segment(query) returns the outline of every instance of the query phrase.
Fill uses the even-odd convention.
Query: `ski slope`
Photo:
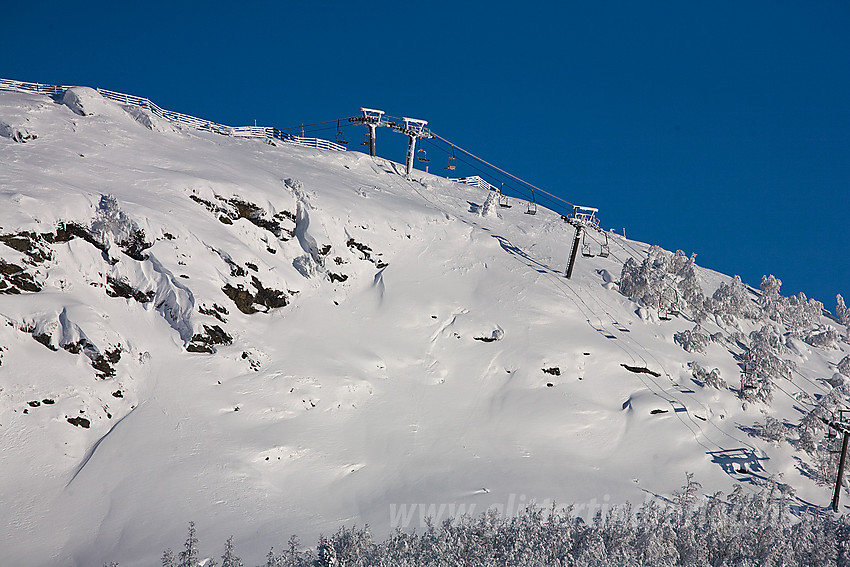
[[[399,164],[355,152],[328,152],[179,128],[144,111],[103,99],[94,90],[76,89],[66,98],[0,91],[0,256],[4,285],[0,298],[0,545],[8,565],[97,565],[114,560],[126,567],[156,563],[163,549],[179,547],[188,521],[195,520],[202,542],[217,545],[233,534],[246,564],[261,563],[270,546],[281,548],[293,532],[307,542],[342,525],[369,524],[377,536],[397,527],[422,529],[425,514],[480,513],[492,505],[508,513],[527,502],[574,503],[589,516],[609,504],[667,497],[693,472],[706,494],[779,481],[795,488],[801,506],[827,506],[832,492],[805,473],[809,457],[788,443],[773,444],[749,432],[769,414],[792,428],[830,386],[837,364],[850,348],[845,339],[829,350],[788,338],[788,357],[798,369],[775,393],[773,404],[743,404],[733,389],[713,389],[695,381],[689,363],[717,369],[732,388],[739,386],[740,368],[734,343],[711,342],[704,353],[689,353],[673,341],[674,333],[695,327],[684,315],[665,321],[616,290],[625,259],[643,260],[649,246],[611,234],[611,256],[579,257],[572,280],[562,277],[575,230],[549,209],[527,216],[525,203],[496,207],[485,190],[417,171],[408,178]],[[699,268],[700,283],[708,296],[730,277]],[[701,326],[710,335],[730,331],[709,320]],[[762,323],[741,320],[738,329],[746,335]]]

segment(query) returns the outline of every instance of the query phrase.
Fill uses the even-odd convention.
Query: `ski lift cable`
[[[548,192],[492,164],[459,146],[451,142],[432,131],[432,135],[473,158],[506,175],[525,185],[534,188],[534,189],[568,205],[571,207],[575,206],[574,204]]]
[[[307,124],[284,128],[275,128],[283,131],[290,130],[298,130],[309,127],[314,126],[327,124],[341,122],[348,122],[350,118],[355,118],[353,117],[343,117],[339,118],[315,123]],[[345,124],[345,126],[349,126],[352,124]]]
[[[483,175],[489,175],[489,173],[466,160],[461,157],[456,157],[455,159],[468,166],[472,169]],[[506,183],[505,185],[517,193],[523,196],[530,195],[527,191],[510,183]],[[431,146],[440,150],[448,155],[450,152],[428,140],[427,141]],[[427,140],[423,138],[423,142]]]

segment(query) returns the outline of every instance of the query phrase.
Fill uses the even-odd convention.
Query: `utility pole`
[[[598,209],[590,207],[586,207],[574,205],[574,210],[572,216],[565,219],[569,224],[575,227],[576,230],[569,262],[565,277],[571,279],[578,252],[584,232],[588,227],[593,228],[598,228],[599,221],[595,216]]]

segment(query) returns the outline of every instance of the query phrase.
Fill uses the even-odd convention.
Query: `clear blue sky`
[[[758,285],[764,273],[782,278],[784,295],[802,291],[834,310],[836,292],[850,297],[850,71],[850,5],[845,0],[716,2],[376,2],[64,2],[13,1],[2,8],[4,24],[0,40],[0,76],[21,80],[95,86],[149,97],[163,107],[233,125],[258,124],[284,127],[352,115],[363,105],[428,120],[436,132],[521,177],[572,202],[599,207],[603,226],[625,231],[633,238],[698,255],[698,263]],[[379,154],[403,161],[403,140],[383,129],[379,135]],[[362,131],[346,129],[351,148],[361,149]]]

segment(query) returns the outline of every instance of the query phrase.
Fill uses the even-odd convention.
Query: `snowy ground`
[[[707,494],[742,484],[753,490],[774,474],[795,488],[801,504],[827,505],[832,491],[800,473],[801,457],[788,443],[775,446],[746,432],[768,412],[793,426],[806,409],[793,398],[799,393],[822,394],[849,345],[827,351],[794,341],[798,371],[770,405],[750,404],[745,411],[734,391],[703,387],[694,381],[688,363],[695,361],[737,386],[741,373],[732,348],[711,342],[705,354],[690,354],[673,342],[673,333],[694,327],[681,316],[665,322],[620,294],[615,285],[626,258],[643,259],[648,246],[612,236],[610,257],[580,258],[572,281],[562,277],[574,230],[551,210],[528,216],[523,202],[482,214],[487,192],[419,172],[406,180],[399,165],[355,152],[333,153],[185,130],[82,90],[65,104],[43,96],[0,92],[0,235],[19,235],[0,244],[0,260],[25,270],[3,269],[23,293],[0,295],[0,548],[8,565],[97,565],[116,560],[126,567],[155,564],[163,548],[180,546],[188,520],[195,520],[203,543],[218,546],[232,533],[247,564],[259,563],[270,546],[282,547],[293,532],[306,542],[341,525],[368,523],[378,537],[394,527],[422,528],[421,513],[480,512],[495,504],[508,513],[533,499],[593,507],[671,494],[691,471]],[[704,291],[709,296],[726,276],[700,270]],[[67,226],[95,229],[88,241]],[[659,375],[631,372],[621,365],[646,368]]]

